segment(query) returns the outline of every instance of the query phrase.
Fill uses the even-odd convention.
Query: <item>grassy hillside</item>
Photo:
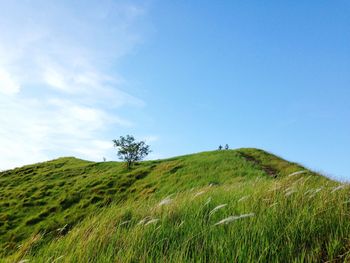
[[[297,164],[288,162],[266,152],[255,149],[241,149],[237,150],[206,152],[163,160],[142,162],[129,171],[124,164],[115,162],[94,163],[71,158],[62,158],[48,162],[28,166],[0,173],[0,254],[4,262],[17,262],[21,260],[32,262],[165,262],[193,261],[214,262],[267,262],[312,261],[317,262],[330,260],[345,261],[349,259],[350,211],[349,187],[332,181],[322,176],[309,171]]]

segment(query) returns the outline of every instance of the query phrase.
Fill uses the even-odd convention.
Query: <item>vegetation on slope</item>
[[[26,259],[36,262],[44,262],[58,260],[66,262],[137,262],[141,261],[160,262],[198,261],[209,262],[234,261],[240,262],[293,261],[307,261],[346,260],[349,248],[347,239],[350,233],[348,186],[339,185],[296,164],[287,162],[263,151],[254,149],[240,149],[232,151],[216,151],[178,157],[166,160],[142,162],[129,172],[123,164],[113,162],[95,163],[69,158],[63,158],[49,162],[25,167],[0,174],[0,191],[1,245],[3,258],[10,262]]]

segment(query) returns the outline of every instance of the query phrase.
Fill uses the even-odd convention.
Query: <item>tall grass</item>
[[[211,186],[227,184],[239,177],[243,180],[259,177],[267,177],[266,173],[259,163],[247,161],[239,151],[231,150],[227,151],[215,151],[177,157],[165,160],[148,161],[139,163],[131,170],[127,169],[123,163],[113,162],[94,163],[72,158],[61,158],[47,162],[30,165],[8,171],[0,172],[0,258],[13,253],[25,240],[29,240],[32,235],[45,232],[45,239],[55,234],[57,229],[68,226],[61,232],[65,233],[75,226],[80,221],[112,203],[122,204],[131,200],[141,200],[152,197],[159,200],[175,192],[180,192],[203,186]],[[269,162],[281,175],[302,169],[301,167],[290,163],[271,155],[258,150],[246,149],[246,155],[258,153],[259,160],[265,167]],[[204,191],[193,191],[193,198],[198,198]],[[161,206],[166,205],[171,200],[164,200]]]
[[[174,193],[171,198],[154,196],[146,200],[130,201],[123,204],[113,205],[86,219],[64,236],[58,235],[55,240],[45,241],[45,236],[41,237],[43,241],[37,240],[19,250],[7,260],[11,262],[26,259],[30,262],[191,262],[302,262],[349,261],[350,213],[350,189],[348,185],[339,185],[324,178],[303,173],[271,180],[265,177],[242,180],[238,177],[227,184],[208,187],[197,187],[193,189]]]

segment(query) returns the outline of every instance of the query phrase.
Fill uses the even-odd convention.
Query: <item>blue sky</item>
[[[153,153],[149,158],[161,158],[214,149],[220,144],[229,144],[231,148],[256,147],[264,149],[341,180],[350,180],[350,170],[347,162],[350,155],[350,15],[350,2],[343,1],[225,1],[159,1],[0,1],[0,8],[0,170],[25,164],[69,155],[99,161],[105,156],[110,160],[117,159],[110,140],[128,133],[145,140],[152,146]]]

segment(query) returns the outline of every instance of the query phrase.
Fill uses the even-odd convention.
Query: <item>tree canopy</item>
[[[147,145],[144,141],[136,141],[134,137],[130,135],[125,135],[127,136],[122,136],[117,140],[113,140],[114,145],[118,150],[117,154],[121,160],[122,160],[126,161],[128,169],[129,168],[130,169],[133,164],[134,163],[141,160],[151,152],[150,147],[151,146]]]

